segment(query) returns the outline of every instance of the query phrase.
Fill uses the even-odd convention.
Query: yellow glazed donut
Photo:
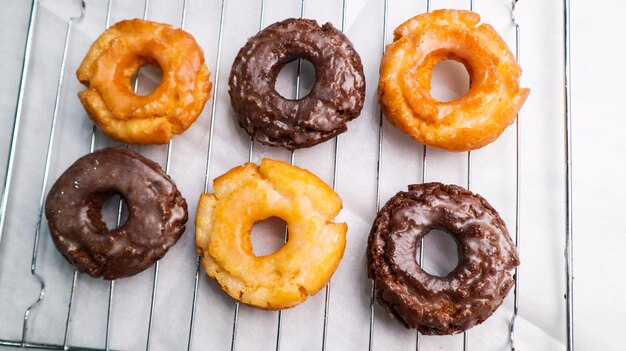
[[[88,88],[78,93],[79,97],[89,116],[107,136],[118,141],[134,144],[165,144],[171,139],[173,134],[181,134],[195,121],[201,112],[209,96],[211,85],[209,78],[210,73],[204,63],[203,52],[191,35],[180,29],[173,29],[170,25],[136,19],[120,21],[108,29],[93,43],[77,72],[77,77]],[[138,96],[131,88],[131,80],[141,67],[149,64],[158,66],[162,73],[162,81],[156,89],[146,96]]]
[[[292,307],[304,301],[308,296],[316,293],[327,284],[343,256],[347,227],[346,223],[334,224],[332,220],[342,208],[340,197],[326,184],[310,172],[280,161],[263,159],[259,167],[251,162],[235,168],[213,181],[215,194],[202,194],[199,201],[196,219],[196,246],[207,274],[216,280],[227,294],[239,301],[258,308],[274,310]],[[253,224],[270,217],[279,217],[287,222],[289,234],[287,243],[277,251],[269,255],[258,257],[253,254],[250,234]]]
[[[391,123],[421,143],[452,151],[464,151],[477,149],[495,140],[513,120],[529,94],[529,89],[519,87],[519,81],[522,71],[504,41],[491,26],[480,22],[480,16],[474,12],[458,10],[439,10],[413,17],[394,30],[394,41],[387,46],[381,64],[378,92],[380,104],[385,115]],[[434,99],[430,93],[433,67],[442,60],[454,60],[463,64],[469,72],[471,83],[470,89],[466,95],[453,101],[443,102]]]

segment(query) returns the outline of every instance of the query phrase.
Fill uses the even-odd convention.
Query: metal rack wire
[[[63,344],[28,343],[29,318],[39,304],[45,299],[45,280],[37,271],[37,260],[45,194],[49,180],[50,162],[54,147],[56,127],[65,76],[67,57],[73,25],[84,17],[86,9],[83,1],[80,16],[69,18],[67,25],[45,160],[34,239],[30,272],[40,285],[40,292],[36,301],[29,306],[24,313],[21,340],[0,340],[0,346],[56,350],[93,350],[68,345],[68,335],[76,287],[79,276],[77,270],[73,273],[63,340]],[[565,141],[566,149],[565,162],[566,184],[566,312],[567,350],[574,350],[573,315],[573,255],[572,246],[573,232],[572,199],[570,75],[569,44],[570,39],[569,0],[564,0],[564,67]],[[39,0],[33,0],[29,20],[15,113],[0,207],[0,245],[8,213],[8,204],[15,159],[15,153],[19,139],[25,89],[28,74],[34,30],[37,23],[37,12]],[[220,86],[220,69],[226,0],[221,0],[215,69],[214,87],[212,97],[203,192],[208,192],[214,139],[217,93]],[[515,204],[515,241],[519,250],[520,240],[520,123],[518,118],[515,123],[516,139],[515,153],[516,157]],[[383,115],[379,111],[378,154],[376,181],[376,209],[381,208],[381,170],[383,166]],[[200,258],[197,256],[192,305],[190,314],[187,350],[192,349],[197,303],[199,278],[202,273],[200,267]],[[159,261],[154,267],[146,349],[150,350],[159,272]],[[510,322],[509,337],[511,350],[515,350],[515,325],[519,303],[519,271],[516,267],[515,276],[513,313]],[[115,281],[110,281],[109,288],[104,350],[110,350],[111,313],[114,299]],[[321,349],[326,350],[328,323],[328,314],[331,304],[331,282],[325,288],[323,330]],[[372,282],[371,290],[369,332],[369,349],[374,350],[375,311],[374,287]],[[515,18],[516,0],[512,0],[511,23],[515,30],[515,55],[518,61],[520,57],[520,27]],[[239,310],[239,303],[235,303],[232,323],[231,350],[236,347]],[[339,148],[339,136],[334,141],[334,154],[332,180],[332,188],[336,189]],[[386,44],[389,0],[383,0],[383,51]],[[282,311],[277,312],[275,349],[279,350],[281,346]],[[427,147],[423,146],[421,158],[421,181],[426,182],[427,158]],[[299,59],[295,81],[295,99],[299,99],[301,63]],[[349,0],[342,0],[341,30],[344,31]],[[471,187],[472,156],[467,152],[467,189]],[[167,145],[165,171],[169,173],[173,142]],[[260,0],[259,30],[264,27],[265,1]],[[181,0],[183,4],[180,25],[182,29],[186,26],[187,0]],[[97,130],[94,125],[90,140],[89,153],[95,150]],[[109,27],[112,0],[107,0],[105,28]],[[248,160],[253,161],[255,140],[249,139]],[[149,0],[144,0],[143,19],[148,19]],[[121,199],[118,206],[117,225],[121,222],[123,206]],[[305,17],[305,0],[300,0],[300,17]],[[468,349],[468,333],[463,334],[463,351]],[[416,332],[415,349],[420,350],[420,335]],[[420,265],[423,261],[423,244],[420,249]],[[291,164],[295,164],[295,152],[291,152]],[[469,0],[469,9],[474,10],[474,0]],[[427,11],[431,11],[431,1],[427,0]],[[136,92],[137,81],[133,86]]]

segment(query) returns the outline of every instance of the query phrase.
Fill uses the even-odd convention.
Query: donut
[[[459,10],[437,10],[432,12],[419,15],[408,20],[395,29],[393,42],[387,46],[381,62],[378,92],[379,100],[383,113],[392,124],[419,142],[431,146],[452,151],[466,151],[480,148],[495,140],[514,120],[531,90],[519,87],[519,81],[522,71],[506,44],[491,25],[480,22],[480,16],[474,12]],[[442,60],[452,60],[462,63],[469,72],[471,87],[466,95],[458,99],[446,102],[439,101],[430,95],[432,73],[435,65]]]
[[[224,291],[233,298],[248,305],[263,309],[272,310],[292,307],[304,301],[308,295],[314,295],[327,284],[342,258],[345,246],[347,225],[343,223],[333,223],[332,219],[338,214],[342,206],[340,197],[326,184],[310,172],[280,161],[262,158],[260,166],[249,162],[233,169],[213,181],[214,194],[202,194],[199,201],[196,219],[196,246],[204,269],[211,278],[215,279]],[[288,226],[288,240],[285,245],[272,254],[258,257],[253,253],[250,235],[253,224],[271,217],[277,217],[286,221]]]
[[[329,23],[319,26],[316,21],[307,19],[288,19],[271,25],[248,40],[244,47],[240,50],[233,63],[229,80],[229,92],[232,106],[238,123],[251,136],[262,144],[282,147],[291,150],[313,146],[332,138],[348,129],[345,123],[358,117],[361,111],[365,97],[365,81],[362,64],[359,56],[346,36]],[[297,100],[289,99],[280,95],[275,88],[276,79],[282,68],[288,63],[298,58],[310,61],[315,67],[315,83],[309,94]]]
[[[408,192],[399,192],[389,200],[377,215],[368,239],[367,255],[368,275],[374,281],[377,300],[388,312],[406,327],[415,329],[424,335],[443,335],[459,333],[483,322],[499,307],[514,283],[510,270],[519,265],[518,255],[503,221],[495,210],[480,196],[457,186],[438,183],[428,183],[408,186]],[[415,258],[423,239],[432,229],[443,229],[454,237],[461,253],[457,267],[445,277],[430,275],[422,269]]]
[[[120,21],[109,28],[93,43],[77,71],[77,77],[87,88],[77,94],[92,121],[109,137],[120,142],[135,144],[164,144],[169,142],[174,134],[181,134],[195,121],[203,109],[211,91],[210,74],[204,62],[204,56],[202,50],[191,35],[181,29],[173,29],[170,25],[136,19]],[[162,80],[155,90],[145,96],[136,95],[131,88],[132,77],[145,65],[155,65],[162,71]]]
[[[131,276],[144,270],[164,256],[183,234],[188,217],[186,202],[174,183],[158,164],[129,149],[121,148],[110,148],[97,151],[80,158],[65,171],[50,189],[45,202],[45,212],[52,240],[59,251],[80,272],[110,280]],[[116,229],[108,229],[102,221],[101,210],[105,201],[116,194],[125,200],[128,210],[128,217],[125,223]]]

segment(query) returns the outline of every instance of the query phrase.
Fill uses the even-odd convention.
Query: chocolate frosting
[[[87,273],[92,276],[113,279],[130,276],[142,271],[164,256],[170,247],[174,245],[183,233],[188,216],[186,202],[171,179],[156,163],[129,149],[116,148],[100,150],[79,159],[63,173],[50,190],[46,200],[45,209],[51,236],[55,245],[67,260],[75,265],[78,271]],[[126,202],[129,212],[127,221],[117,229],[109,230],[101,219],[101,209],[105,201],[116,194],[120,195]]]
[[[267,145],[284,147],[290,150],[313,146],[346,131],[346,123],[360,115],[365,96],[365,81],[362,64],[359,56],[346,36],[329,23],[319,26],[316,21],[305,19],[288,19],[271,25],[251,38],[239,52],[233,64],[229,80],[231,103],[235,111],[235,115],[240,125],[259,142]],[[316,82],[308,95],[297,100],[290,100],[280,95],[275,89],[275,84],[278,74],[285,64],[298,58],[309,60],[315,67]]]
[[[406,327],[417,329],[421,334],[438,335],[459,333],[481,323],[499,307],[515,281],[509,271],[519,264],[519,258],[503,221],[495,210],[480,196],[455,185],[444,185],[440,183],[429,183],[409,186],[409,192],[400,192],[390,199],[378,214],[371,231],[367,248],[369,276],[375,282],[377,301]],[[435,228],[444,230],[455,237],[462,253],[459,263],[453,271],[444,277],[433,276],[425,272],[415,259],[423,237]]]

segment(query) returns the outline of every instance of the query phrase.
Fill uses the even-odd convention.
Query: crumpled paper
[[[557,3],[521,3],[517,15],[521,28],[522,84],[531,88],[531,94],[521,113],[521,178],[519,315],[516,322],[515,343],[518,350],[562,350],[565,326],[563,252],[564,212],[563,177],[561,35],[561,6]],[[150,344],[152,350],[182,350],[188,346],[196,269],[193,220],[198,197],[204,190],[206,164],[209,180],[248,160],[249,138],[235,122],[227,92],[227,80],[232,61],[247,38],[274,21],[300,16],[300,2],[265,1],[262,21],[260,0],[225,1],[221,54],[217,71],[221,3],[216,0],[189,0],[185,25],[203,48],[216,93],[196,123],[184,134],[173,139],[170,173],[189,203],[189,220],[186,233],[160,262]],[[366,275],[365,249],[370,227],[377,211],[377,178],[379,109],[376,96],[378,68],[383,48],[384,2],[371,0],[347,0],[345,31],[362,58],[367,81],[367,97],[361,116],[348,124],[348,132],[339,136],[336,190],[343,199],[344,208],[336,220],[349,223],[346,252],[328,290],[314,295],[301,305],[281,313],[280,347],[285,350],[320,350],[324,341],[328,350],[367,350],[369,341],[371,284]],[[0,339],[20,340],[24,311],[39,295],[39,284],[29,273],[37,220],[45,157],[68,18],[80,14],[78,0],[40,0],[27,79],[5,230],[0,243]],[[82,88],[74,73],[90,44],[105,28],[106,0],[88,0],[84,18],[76,21],[72,29],[46,190],[71,163],[89,151],[92,126],[75,94]],[[73,269],[54,248],[43,217],[35,269],[46,281],[45,297],[30,317],[27,342],[63,344]],[[515,228],[516,185],[515,126],[510,126],[497,141],[471,154],[471,189],[485,197],[503,216],[513,236]],[[154,273],[153,267],[133,277],[115,281],[112,302],[109,345],[112,349],[134,350],[146,348]],[[30,5],[14,0],[2,14],[4,50],[0,53],[4,73],[0,141],[0,160],[6,163]],[[231,346],[235,302],[200,270],[192,349],[227,349]],[[100,348],[105,346],[109,282],[78,275],[67,340],[69,345]],[[380,205],[409,184],[422,182],[422,146],[384,121],[380,173]],[[237,350],[276,349],[278,314],[241,305],[238,310],[236,345]],[[513,305],[513,292],[490,319],[467,332],[469,350],[509,350],[509,326]],[[467,185],[467,153],[453,153],[427,148],[425,180]],[[413,350],[416,346],[416,333],[401,326],[375,304],[373,342],[375,350]],[[335,146],[333,140],[312,148],[295,151],[295,165],[308,169],[332,185]],[[507,1],[475,0],[475,10],[503,36],[514,51],[515,34]],[[391,41],[393,28],[410,17],[426,11],[426,1],[388,1],[386,39]],[[305,3],[304,16],[341,27],[342,2],[327,0]],[[147,19],[181,25],[182,1],[153,0],[148,6]],[[462,350],[463,335],[420,338],[420,350]],[[426,245],[427,265],[435,270],[449,266],[445,242],[433,237]],[[143,1],[112,1],[111,23],[143,15]],[[463,73],[434,86],[443,97],[463,93]],[[268,157],[289,161],[288,151],[254,144],[253,162]],[[294,92],[295,64],[282,72],[277,86],[287,97]],[[164,166],[167,146],[130,146]],[[469,1],[433,1],[433,8],[469,8]],[[139,77],[141,91],[159,80],[153,72]],[[97,131],[96,148],[117,145]],[[260,234],[255,236],[255,246],[276,245],[276,239],[263,240]],[[324,310],[326,293],[329,301],[326,335]],[[313,84],[310,70],[303,77],[304,86]]]

